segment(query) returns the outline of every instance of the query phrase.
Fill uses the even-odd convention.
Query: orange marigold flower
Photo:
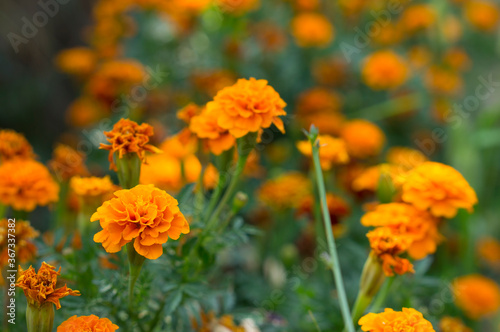
[[[190,103],[184,107],[177,112],[177,118],[183,121],[188,124],[191,122],[192,118],[202,113],[203,108],[194,103]]]
[[[473,330],[465,326],[461,319],[447,316],[445,316],[440,320],[439,324],[440,332],[473,332]]]
[[[271,21],[262,21],[253,25],[252,29],[252,33],[255,37],[263,51],[270,52],[278,52],[282,50],[286,47],[288,42],[286,32],[280,26],[275,23]]]
[[[396,88],[402,85],[408,79],[409,73],[408,66],[404,59],[392,51],[388,50],[381,50],[383,51],[378,51],[370,55],[365,59],[362,70],[362,76],[364,83],[374,90],[383,90]]]
[[[80,296],[80,291],[69,289],[66,285],[56,289],[57,279],[60,274],[61,267],[57,272],[54,267],[42,261],[42,265],[37,273],[31,265],[27,270],[23,270],[21,266],[19,266],[19,277],[16,284],[17,287],[22,288],[29,304],[38,306],[39,307],[48,302],[55,304],[57,310],[61,308],[60,299],[68,295],[75,296]]]
[[[420,69],[426,67],[431,63],[432,59],[432,54],[430,50],[426,47],[417,45],[410,48],[407,55],[411,64],[414,69]]]
[[[228,130],[221,127],[218,123],[219,114],[215,109],[209,110],[205,109],[201,114],[193,117],[190,123],[189,129],[199,137],[197,138],[203,139],[212,153],[219,156],[221,153],[230,149],[235,146],[236,140],[234,136],[232,136]]]
[[[437,162],[426,162],[411,170],[407,175],[402,186],[402,200],[413,205],[419,209],[424,210],[429,209],[434,216],[440,217],[453,218],[456,214],[458,209],[464,208],[471,212],[473,207],[477,202],[477,197],[475,192],[464,178],[458,171],[451,167]]]
[[[215,4],[220,7],[224,11],[236,15],[241,15],[254,10],[258,9],[260,5],[260,0],[241,0],[236,2],[231,0],[214,0]]]
[[[296,111],[297,115],[305,116],[309,116],[317,113],[332,112],[338,112],[341,110],[342,102],[340,95],[337,93],[328,89],[320,87],[316,87],[305,91],[300,94],[297,100]]]
[[[259,199],[267,205],[272,207],[278,210],[282,210],[290,208],[294,208],[298,206],[304,198],[310,194],[312,189],[311,184],[308,178],[302,174],[297,172],[289,172],[279,176],[277,178],[266,181],[260,188],[257,194]]]
[[[472,1],[467,1],[464,7],[464,13],[465,17],[469,22],[473,26],[477,29],[482,31],[489,32],[494,31],[498,24],[500,17],[500,11],[498,6],[495,2],[486,0],[474,0]]]
[[[17,210],[32,211],[37,206],[44,206],[58,201],[59,186],[53,179],[45,166],[37,161],[28,159],[24,160],[20,159],[14,159],[0,165],[0,203],[8,205]]]
[[[77,195],[85,197],[93,197],[105,195],[113,191],[116,187],[112,182],[109,176],[101,177],[87,177],[73,176],[70,181],[70,187]]]
[[[338,196],[331,193],[326,193],[326,199],[332,225],[332,226],[341,226],[340,221],[345,217],[350,214],[351,210],[348,204],[345,200]],[[303,199],[299,205],[297,209],[297,216],[305,215],[304,214],[308,216],[310,220],[314,220],[314,206],[315,200],[314,196],[310,194]],[[340,230],[339,227],[333,231]]]
[[[307,12],[299,14],[293,18],[291,25],[292,33],[298,45],[302,47],[326,47],[334,40],[334,27],[327,17],[319,13]]]
[[[96,65],[97,61],[96,55],[91,49],[84,47],[77,47],[61,51],[57,56],[55,61],[58,68],[64,72],[72,75],[81,76],[85,76],[91,73],[94,69]]]
[[[93,124],[103,117],[105,113],[105,109],[103,105],[97,101],[92,98],[82,96],[71,103],[68,107],[66,114],[67,122],[71,125],[77,127],[85,127]]]
[[[361,159],[378,155],[381,151],[385,143],[385,136],[381,129],[374,124],[368,121],[359,119],[350,121],[344,124],[340,136],[345,142],[350,156]]]
[[[431,214],[426,211],[421,211],[410,205],[402,203],[389,203],[379,205],[372,211],[368,212],[362,217],[361,222],[364,226],[388,227],[410,238],[411,242],[406,250],[410,257],[414,259],[422,259],[436,251],[437,245],[442,239],[437,227],[438,221]]]
[[[444,56],[443,62],[451,68],[455,70],[463,71],[469,69],[471,65],[471,61],[469,57],[466,52],[462,49],[458,48],[454,48],[447,51]]]
[[[179,209],[177,200],[165,192],[151,185],[139,185],[129,190],[119,190],[114,193],[115,197],[103,203],[91,217],[91,222],[99,220],[103,230],[94,235],[94,241],[102,244],[106,251],[110,253],[118,252],[124,245],[134,240],[134,249],[141,255],[149,259],[156,259],[162,255],[163,251],[162,245],[170,238],[177,240],[181,233],[186,235],[189,231],[189,225],[184,216]]]
[[[463,88],[464,83],[462,78],[459,73],[454,70],[438,66],[432,66],[427,72],[425,76],[425,82],[429,90],[439,94],[452,95],[460,92]]]
[[[239,138],[244,136],[251,132],[256,132],[269,127],[273,124],[282,132],[284,132],[284,126],[282,120],[278,117],[286,114],[283,108],[287,105],[280,97],[278,93],[270,86],[266,80],[257,80],[253,78],[248,79],[240,79],[232,86],[222,89],[206,107],[208,112],[215,112],[218,116],[218,125],[223,128],[228,130],[234,137]]]
[[[388,150],[386,157],[387,162],[394,165],[401,166],[403,169],[408,170],[412,169],[417,166],[425,162],[429,159],[421,152],[417,150],[405,147],[393,147]]]
[[[0,161],[4,162],[15,158],[26,159],[31,159],[35,157],[35,155],[31,146],[24,136],[20,134],[13,130],[8,129],[0,130]]]
[[[201,321],[199,323],[196,319],[192,319],[192,326],[195,331],[200,332],[224,331],[227,332],[243,332],[248,331],[243,327],[237,326],[233,319],[232,315],[224,315],[218,319],[213,312],[207,314],[204,312],[200,312]]]
[[[100,318],[94,315],[86,316],[75,316],[77,315],[71,317],[59,325],[56,332],[77,332],[81,331],[90,332],[113,332],[120,328],[119,327],[106,318]]]
[[[346,80],[348,75],[346,62],[343,57],[339,56],[333,56],[335,57],[323,58],[315,61],[313,65],[312,73],[316,81],[321,84],[335,86],[339,86],[343,84]]]
[[[436,20],[436,14],[434,10],[430,5],[424,4],[417,4],[409,7],[404,11],[401,17],[400,22],[404,30],[409,33],[414,33],[428,28],[434,24]]]
[[[373,40],[379,45],[384,46],[388,46],[400,43],[403,38],[403,33],[399,25],[394,23],[390,23],[385,25],[380,25],[380,33],[373,35]]]
[[[161,153],[161,150],[149,144],[149,139],[154,133],[153,127],[146,123],[139,125],[135,122],[128,119],[120,119],[114,126],[112,130],[104,133],[107,138],[107,140],[111,145],[101,144],[100,149],[110,150],[108,158],[110,165],[110,169],[117,170],[114,160],[114,152],[118,153],[117,158],[121,158],[128,153],[136,153],[143,163],[146,163],[146,152]]]
[[[500,306],[500,289],[496,282],[493,280],[478,274],[472,274],[455,279],[452,286],[456,305],[462,309],[469,318],[478,319],[492,315],[497,312]]]
[[[29,221],[15,220],[15,230],[16,248],[16,261],[19,263],[25,263],[33,259],[37,253],[37,248],[33,242],[33,239],[39,236],[39,232],[32,228]],[[9,260],[8,249],[8,236],[9,224],[13,224],[7,219],[0,219],[0,268],[7,265]]]
[[[85,158],[84,154],[79,152],[75,150],[69,146],[62,144],[56,146],[53,152],[53,158],[48,163],[49,168],[53,171],[58,179],[67,180],[76,175],[86,175],[89,173],[87,168],[85,165]]]
[[[321,165],[324,170],[329,170],[334,165],[345,164],[349,162],[349,157],[345,143],[342,139],[335,138],[327,135],[319,135],[316,142],[320,145],[319,154]],[[301,153],[309,157],[313,156],[312,155],[312,147],[310,141],[301,141],[297,143],[297,147]]]
[[[374,313],[370,313],[362,317],[358,323],[363,331],[372,332],[401,332],[405,331],[426,332],[435,332],[430,322],[425,319],[421,313],[414,309],[410,308],[404,308],[399,312],[392,309],[386,308],[384,312],[376,314]]]
[[[486,237],[481,239],[480,238],[478,245],[478,249],[477,247],[479,257],[494,268],[500,268],[500,242],[492,237]]]

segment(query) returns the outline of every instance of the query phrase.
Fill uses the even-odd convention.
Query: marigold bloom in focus
[[[484,0],[475,0],[471,1],[467,1],[464,7],[464,15],[471,25],[481,31],[490,32],[494,31],[498,24],[500,17],[500,10],[497,3],[492,1]]]
[[[0,131],[0,162],[4,162],[15,158],[26,159],[31,159],[35,157],[35,155],[31,146],[24,136],[20,134],[13,130],[5,129]]]
[[[466,327],[460,319],[447,316],[445,316],[440,320],[439,324],[440,332],[473,332],[471,328]]]
[[[208,112],[215,112],[218,116],[218,125],[222,128],[226,129],[236,138],[240,138],[251,132],[257,132],[263,129],[268,128],[273,124],[282,132],[284,132],[284,126],[282,120],[278,117],[286,114],[284,108],[286,104],[280,97],[278,93],[270,86],[266,80],[257,80],[253,78],[248,79],[240,79],[232,86],[222,89],[206,107]]]
[[[384,312],[376,314],[374,313],[370,313],[362,317],[359,322],[362,331],[371,332],[404,332],[408,331],[421,332],[435,332],[430,322],[425,319],[421,313],[414,309],[410,308],[403,308],[401,312],[394,311],[393,309],[386,308]]]
[[[307,12],[305,13],[301,13],[294,17],[291,24],[292,33],[298,45],[302,47],[326,47],[331,43],[334,37],[334,28],[333,26],[326,16],[318,13]]]
[[[184,216],[179,209],[177,200],[165,192],[151,185],[139,185],[129,190],[119,190],[114,193],[115,197],[103,203],[91,217],[91,221],[99,220],[103,230],[94,235],[94,241],[102,244],[106,251],[110,253],[118,252],[124,245],[134,240],[134,247],[137,253],[149,259],[157,259],[162,255],[163,251],[162,245],[170,238],[175,240],[179,238],[181,233],[186,235],[189,231],[189,225]]]
[[[210,151],[215,155],[219,155],[223,152],[228,150],[235,146],[236,140],[229,132],[228,130],[223,128],[218,125],[218,113],[214,108],[210,111],[205,109],[201,114],[193,117],[190,123],[189,129],[201,139],[204,139]]]
[[[75,316],[77,315],[71,317],[65,321],[57,328],[57,332],[76,332],[80,331],[91,332],[113,332],[120,328],[119,327],[106,318],[100,318],[94,315],[86,316]]]
[[[15,222],[15,237],[16,263],[25,263],[31,260],[36,256],[37,248],[32,240],[39,236],[39,232],[32,227],[29,222],[17,219]],[[8,254],[8,235],[9,223],[8,219],[0,219],[0,269],[8,264],[9,255]]]
[[[35,305],[39,307],[48,302],[55,304],[57,310],[61,308],[60,299],[68,295],[75,296],[80,296],[80,292],[69,288],[65,285],[56,289],[57,279],[60,274],[61,267],[57,272],[54,267],[42,261],[42,265],[37,273],[31,265],[27,270],[23,270],[19,265],[19,275],[16,286],[23,289],[25,295],[30,305]]]
[[[433,25],[436,20],[436,13],[430,5],[424,4],[417,4],[409,7],[404,11],[401,17],[400,22],[404,30],[409,33],[414,33],[428,28]]]
[[[408,66],[404,59],[392,51],[388,50],[378,51],[368,56],[365,60],[362,69],[362,78],[365,84],[374,90],[380,90],[391,89],[399,87],[408,79],[409,73]]]
[[[345,143],[342,139],[335,138],[327,135],[320,135],[317,139],[317,143],[320,147],[319,154],[321,165],[324,170],[329,170],[334,165],[345,164],[349,162],[349,157]],[[310,141],[301,141],[297,143],[297,147],[301,153],[309,157],[313,156],[312,155],[312,147]]]
[[[361,120],[353,120],[344,124],[340,136],[345,142],[350,156],[361,159],[378,155],[381,151],[385,143],[385,136],[381,129],[374,124],[368,121],[359,119]]]
[[[419,209],[424,210],[429,209],[434,216],[440,217],[453,218],[456,214],[458,209],[463,208],[472,211],[473,207],[477,202],[477,197],[475,192],[464,178],[458,171],[451,167],[440,163],[432,162],[425,162],[412,170],[408,173],[402,186],[402,200],[413,205]]]
[[[278,210],[282,210],[290,208],[294,208],[298,206],[304,198],[310,194],[312,189],[311,184],[308,178],[300,173],[296,172],[290,172],[281,175],[277,178],[266,181],[259,189],[257,193],[259,199],[267,205],[272,207]]]
[[[74,47],[76,48],[67,49],[60,52],[57,56],[55,61],[58,68],[64,72],[72,75],[79,76],[85,76],[90,74],[94,69],[96,65],[97,61],[96,55],[91,49],[84,47]]]
[[[149,138],[154,134],[153,127],[146,123],[139,125],[135,122],[128,119],[120,119],[114,126],[112,130],[104,133],[107,138],[107,140],[111,145],[101,144],[100,149],[110,150],[108,158],[110,165],[110,169],[117,170],[114,160],[114,152],[118,153],[117,158],[121,158],[128,153],[136,153],[143,163],[146,163],[146,152],[161,153],[161,150],[149,144]]]
[[[42,164],[34,160],[13,159],[0,165],[0,203],[8,205],[17,210],[32,211],[37,206],[44,206],[58,201],[59,186],[52,178],[47,168]]]
[[[53,152],[53,158],[48,163],[49,168],[53,171],[57,177],[62,180],[67,180],[72,177],[78,175],[88,175],[88,170],[85,164],[85,156],[81,153],[75,150],[69,146],[62,144],[56,146]]]
[[[84,197],[93,197],[105,195],[109,193],[115,189],[115,186],[112,182],[109,176],[101,177],[84,177],[76,176],[71,178],[70,182],[70,186],[73,191],[78,195]]]
[[[441,241],[442,237],[439,233],[437,226],[438,222],[431,214],[426,211],[421,211],[410,205],[402,203],[379,204],[374,210],[367,213],[362,217],[361,222],[364,226],[387,227],[391,228],[400,234],[404,234],[406,237],[410,238],[411,242],[406,250],[411,258],[416,259],[422,259],[436,251],[437,244]]]
[[[456,305],[462,309],[469,318],[478,319],[492,315],[497,312],[500,306],[500,289],[496,282],[481,275],[476,274],[472,274],[455,279],[452,286]]]

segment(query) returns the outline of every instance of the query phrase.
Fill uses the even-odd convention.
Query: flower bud
[[[54,315],[54,304],[50,302],[46,302],[39,306],[36,303],[32,304],[28,303],[26,314],[27,322],[27,332],[52,332],[53,327]]]

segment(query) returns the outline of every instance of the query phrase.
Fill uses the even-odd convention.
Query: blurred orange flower
[[[86,47],[74,47],[76,48],[67,49],[60,52],[57,56],[55,61],[58,68],[64,72],[72,75],[79,76],[87,76],[95,69],[97,62],[96,54],[90,49]]]
[[[333,41],[334,35],[334,28],[333,26],[326,16],[318,13],[309,12],[300,13],[292,19],[291,25],[292,33],[298,45],[302,47],[326,47]]]
[[[408,79],[409,73],[408,65],[404,59],[391,50],[381,50],[383,51],[378,51],[368,56],[364,61],[362,69],[362,78],[365,84],[374,90],[383,90],[396,88],[402,85]]]
[[[26,263],[33,259],[37,253],[37,247],[32,240],[39,236],[39,232],[32,227],[28,221],[16,219],[15,224],[15,243],[16,263]],[[8,264],[9,257],[8,252],[8,228],[9,223],[8,219],[0,219],[0,269]]]
[[[412,169],[417,166],[425,162],[429,159],[421,152],[417,150],[405,147],[393,147],[388,150],[386,157],[387,162],[394,165],[401,166],[403,169],[408,170]]]
[[[430,91],[435,93],[449,95],[453,95],[461,91],[463,88],[464,83],[462,77],[454,70],[438,66],[431,66],[428,70],[425,76],[425,81],[426,85]]]
[[[472,211],[473,207],[477,202],[477,197],[475,192],[464,178],[458,171],[451,167],[440,163],[432,162],[425,162],[410,171],[404,181],[402,188],[402,200],[413,205],[419,209],[424,210],[429,209],[434,216],[439,217],[453,218],[456,214],[458,209],[463,208]]]
[[[491,32],[494,31],[498,24],[500,17],[500,10],[497,3],[492,1],[484,0],[472,0],[466,2],[464,6],[464,15],[471,25],[475,27],[476,29],[487,32]]]
[[[462,309],[469,318],[478,319],[488,316],[490,316],[497,312],[500,306],[500,289],[496,282],[481,275],[475,274],[455,278],[452,286],[456,305]]]
[[[82,96],[72,102],[68,107],[66,114],[67,122],[71,125],[77,127],[85,127],[93,124],[103,117],[106,113],[104,106],[98,101],[90,97],[86,96]]]
[[[436,20],[436,14],[434,9],[430,5],[426,4],[416,4],[406,8],[400,18],[400,23],[403,29],[408,33],[414,33],[428,28],[434,24]]]
[[[101,144],[100,149],[110,150],[108,158],[110,165],[110,169],[117,170],[114,160],[114,153],[118,152],[117,158],[121,158],[128,153],[136,153],[143,163],[146,163],[146,152],[161,153],[161,150],[149,144],[149,137],[154,134],[153,127],[146,123],[139,125],[135,122],[128,119],[120,119],[114,126],[112,130],[104,133],[107,138],[107,140],[111,145]]]
[[[268,180],[262,184],[257,193],[259,200],[271,207],[277,210],[283,210],[298,207],[302,200],[312,192],[311,184],[308,178],[299,172],[289,172],[279,176],[276,178]]]
[[[440,332],[473,332],[473,330],[465,326],[461,319],[447,316],[445,316],[440,320],[439,324]]]
[[[341,130],[341,138],[345,141],[349,155],[355,158],[363,159],[369,157],[378,155],[381,151],[385,143],[385,136],[381,129],[369,121],[359,119],[357,120],[353,120],[345,123]]]
[[[113,191],[116,187],[112,182],[109,176],[101,177],[87,177],[73,176],[70,181],[70,186],[73,191],[79,196],[86,197],[93,197],[100,196],[108,194]]]
[[[252,78],[248,79],[239,79],[235,85],[222,89],[206,107],[208,112],[215,112],[218,116],[218,125],[223,128],[228,130],[235,138],[240,138],[251,132],[257,132],[263,129],[268,128],[273,124],[282,132],[284,132],[284,126],[282,120],[278,117],[286,114],[283,108],[287,105],[280,97],[278,93],[270,86],[266,80],[257,80]]]
[[[17,210],[32,211],[37,206],[44,206],[58,201],[59,188],[58,184],[54,181],[46,167],[37,161],[28,159],[24,160],[20,159],[14,159],[0,165],[0,202]]]
[[[477,247],[479,257],[494,268],[500,268],[500,242],[492,237],[486,237],[480,239],[478,243],[478,249]]]
[[[328,170],[331,169],[333,165],[345,164],[349,162],[349,157],[346,146],[345,142],[341,139],[326,135],[320,135],[317,139],[317,143],[320,147],[319,150],[319,154],[321,165],[324,170]],[[306,140],[307,141],[301,141],[297,143],[297,147],[301,153],[309,157],[313,156],[312,155],[312,147],[310,142]]]
[[[0,130],[0,161],[3,162],[16,158],[25,159],[31,159],[36,157],[31,146],[24,136],[20,134],[13,130],[8,129]]]
[[[69,146],[62,144],[56,146],[53,152],[53,158],[48,163],[49,168],[55,173],[56,177],[61,180],[67,180],[72,177],[76,175],[88,175],[88,170],[85,164],[85,158],[84,154],[79,152],[75,150]]]
[[[187,234],[190,230],[189,225],[184,216],[179,209],[177,200],[165,192],[151,185],[139,185],[129,190],[119,190],[114,193],[115,197],[103,203],[91,217],[91,222],[99,220],[103,230],[94,235],[94,241],[102,244],[106,251],[110,253],[118,252],[124,245],[134,240],[134,249],[141,255],[149,259],[157,259],[163,254],[162,244],[167,242],[168,238],[177,239],[183,234]]]
[[[425,319],[421,313],[414,309],[410,308],[403,308],[401,312],[394,311],[393,309],[386,308],[384,312],[376,314],[374,313],[370,313],[362,317],[359,321],[362,331],[373,332],[398,332],[402,331],[429,332],[435,332],[430,322]]]
[[[77,315],[71,317],[59,325],[56,332],[75,332],[79,331],[92,332],[113,332],[120,328],[119,327],[106,318],[100,318],[94,315],[86,316],[75,316]]]
[[[19,266],[19,276],[16,285],[17,287],[22,288],[29,304],[38,306],[39,307],[48,302],[55,304],[57,310],[61,308],[60,299],[69,295],[74,296],[80,296],[80,291],[69,289],[66,285],[56,289],[57,279],[60,274],[61,267],[57,272],[54,267],[42,261],[42,265],[37,273],[31,265],[27,270],[23,270],[21,266]]]

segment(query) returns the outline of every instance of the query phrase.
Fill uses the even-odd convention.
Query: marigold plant
[[[383,312],[378,314],[372,313],[367,314],[358,321],[363,331],[372,332],[401,332],[405,331],[426,332],[435,332],[430,322],[425,319],[421,313],[414,309],[410,308],[403,308],[402,311],[396,311],[386,308]]]
[[[119,327],[106,318],[100,318],[94,315],[84,316],[76,316],[76,315],[69,318],[58,326],[57,332],[77,332],[81,331],[90,332],[115,332]]]

